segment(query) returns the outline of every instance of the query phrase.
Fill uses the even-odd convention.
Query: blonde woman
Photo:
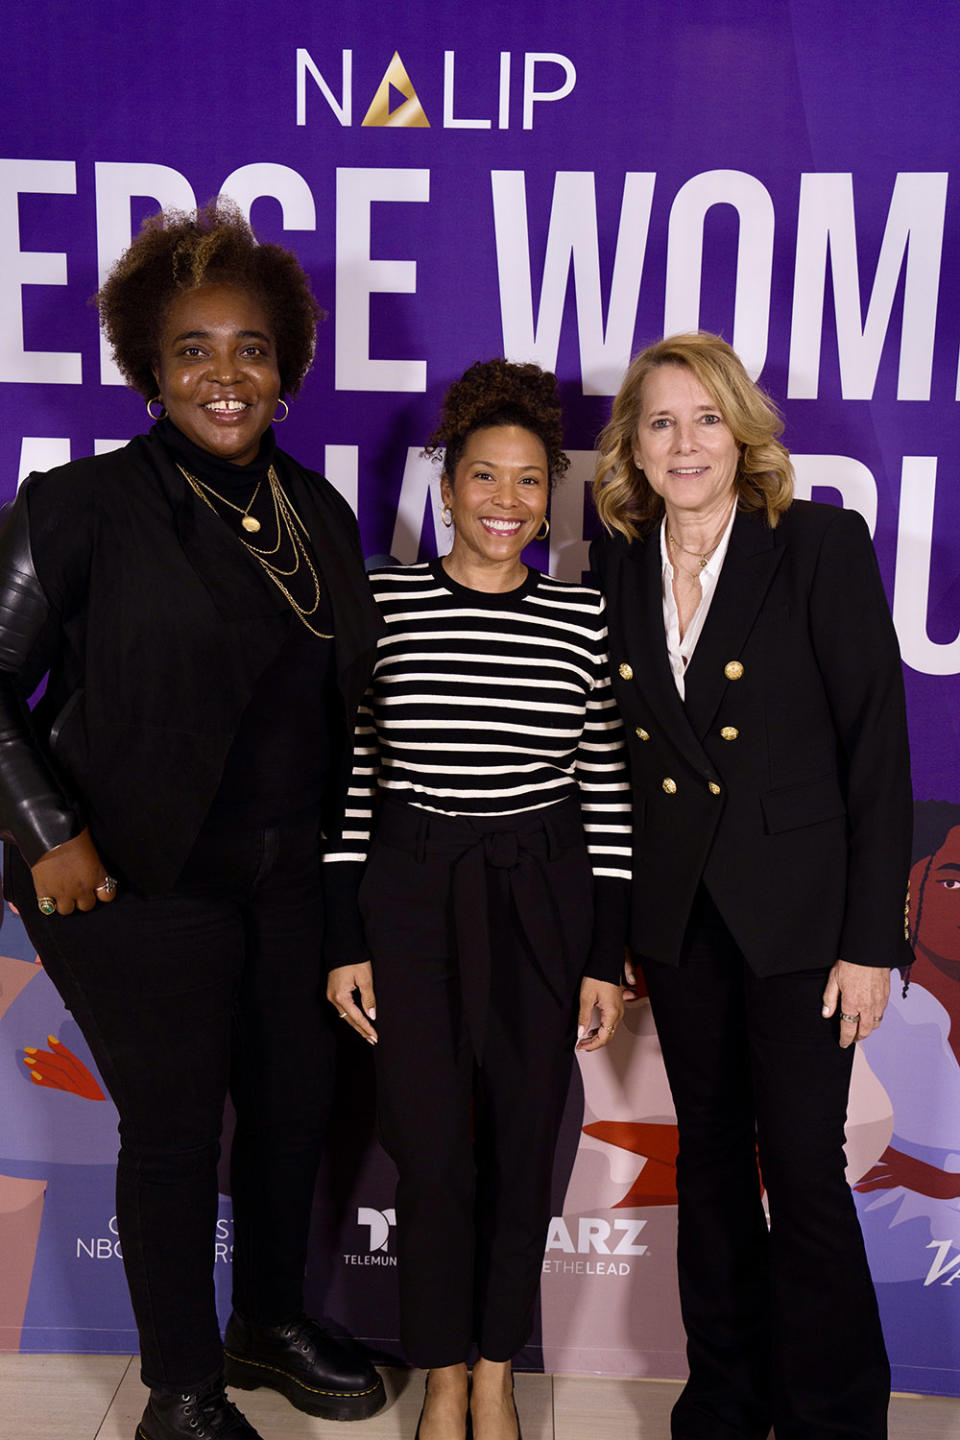
[[[679,1279],[691,1374],[673,1414],[673,1440],[765,1440],[772,1424],[779,1440],[885,1437],[889,1371],[857,1219],[844,1175],[844,1123],[854,1041],[868,1035],[884,1016],[890,969],[906,959],[903,919],[911,830],[911,795],[902,680],[897,643],[867,529],[857,513],[792,499],[792,472],[776,410],[722,339],[701,332],[666,339],[642,352],[630,367],[601,440],[595,497],[607,533],[593,548],[593,569],[608,604],[612,679],[628,740],[635,818],[631,947],[646,979],[679,1121]],[[769,1199],[770,1231],[761,1204],[761,1175]]]

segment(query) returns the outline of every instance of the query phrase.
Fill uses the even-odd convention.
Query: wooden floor
[[[119,1356],[40,1356],[0,1354],[0,1440],[132,1440],[146,1399],[135,1360]],[[539,1375],[517,1376],[518,1405],[525,1440],[669,1440],[669,1411],[680,1386],[673,1381],[621,1380]],[[389,1396],[387,1407],[375,1418],[348,1426],[310,1419],[293,1410],[282,1398],[265,1390],[237,1395],[245,1414],[267,1440],[346,1440],[412,1440],[422,1397],[422,1376],[389,1369],[383,1372]],[[960,1440],[960,1399],[896,1396],[891,1407],[890,1440]]]

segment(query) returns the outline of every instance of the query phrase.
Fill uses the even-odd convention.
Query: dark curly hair
[[[282,391],[295,395],[313,361],[317,322],[324,314],[313,297],[307,277],[293,252],[274,244],[258,244],[249,224],[235,203],[221,196],[191,214],[170,210],[147,218],[138,236],[115,265],[95,298],[103,327],[127,382],[148,400],[157,390],[154,370],[158,362],[161,332],[170,306],[179,295],[205,283],[230,285],[253,293],[266,309],[275,343]]]
[[[537,436],[545,447],[551,484],[567,470],[570,461],[563,450],[562,415],[556,376],[534,364],[518,364],[499,358],[484,362],[476,362],[448,390],[443,402],[441,420],[422,452],[433,457],[444,449],[443,472],[452,482],[468,438],[477,429],[500,426],[519,425]]]

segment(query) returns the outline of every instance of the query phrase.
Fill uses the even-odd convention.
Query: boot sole
[[[382,1379],[377,1375],[376,1384],[362,1391],[344,1391],[312,1387],[280,1368],[236,1354],[227,1349],[225,1353],[224,1376],[226,1386],[247,1391],[267,1387],[278,1391],[297,1409],[312,1416],[337,1421],[363,1420],[373,1415],[385,1405],[386,1395]]]

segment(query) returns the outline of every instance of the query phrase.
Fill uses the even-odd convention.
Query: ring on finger
[[[842,1022],[851,1023],[857,1023],[860,1018],[860,1013],[852,1014],[848,1014],[841,1012],[840,1018]]]
[[[346,1018],[346,1012],[342,1010],[341,1010],[339,1011],[338,1012],[338,1017],[341,1018]]]
[[[95,888],[95,893],[105,892],[108,896],[115,893],[117,889],[118,883],[115,877],[107,874],[101,882]]]
[[[612,1026],[605,1024],[601,1024],[598,1028],[602,1030],[606,1030],[611,1036],[615,1033],[616,1025]]]
[[[40,912],[45,916],[50,916],[56,913],[57,906],[55,898],[50,896],[39,896],[37,899],[37,905]]]
[[[880,1024],[884,1016],[880,1015],[882,1016],[877,1016],[873,1017],[874,1024]]]

